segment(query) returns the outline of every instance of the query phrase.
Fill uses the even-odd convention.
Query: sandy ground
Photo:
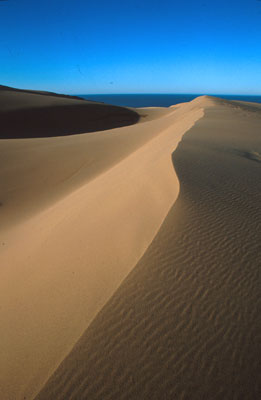
[[[261,156],[261,109],[259,105],[202,97],[190,102],[166,109],[140,109],[138,124],[104,131],[59,137],[23,139],[4,139],[0,141],[1,222],[0,337],[0,383],[1,399],[101,399],[258,399],[258,321],[259,283],[258,268],[261,264],[260,226],[261,182],[260,178]]]

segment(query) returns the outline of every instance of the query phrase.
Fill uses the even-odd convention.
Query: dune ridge
[[[36,400],[46,400],[52,398],[59,400],[72,399],[112,400],[117,399],[188,399],[258,399],[260,394],[259,365],[260,343],[260,310],[261,220],[261,196],[260,163],[247,155],[261,153],[261,115],[256,106],[233,103],[216,99],[201,98],[194,101],[204,107],[204,115],[183,137],[177,149],[173,153],[173,163],[180,182],[179,196],[151,244],[143,256],[106,305],[101,310],[73,349],[37,396]]]
[[[172,122],[167,119],[162,123],[161,117],[175,116],[174,120],[186,117],[186,112],[195,106],[189,104],[183,106],[173,114],[173,109],[152,108],[135,110],[140,115],[139,123],[146,123],[146,128],[137,124],[107,131],[90,133],[86,135],[70,135],[66,137],[60,137],[11,140],[1,140],[0,176],[1,190],[0,202],[5,209],[0,215],[0,229],[5,229],[32,215],[56,201],[62,198],[73,190],[90,181],[123,159],[156,136]]]
[[[140,123],[107,131],[55,138],[9,139],[0,141],[1,161],[1,236],[1,278],[0,283],[1,351],[0,376],[1,397],[8,399],[33,398],[69,352],[82,334],[138,261],[151,242],[178,195],[179,184],[172,166],[171,156],[182,136],[203,114],[203,104],[190,102],[176,109],[163,110],[147,109],[140,110]]]

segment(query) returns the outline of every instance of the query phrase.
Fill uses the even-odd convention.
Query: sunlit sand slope
[[[140,123],[105,131],[69,136],[22,139],[0,139],[0,181],[1,185],[0,230],[0,321],[0,398],[6,400],[32,399],[41,389],[124,279],[137,263],[148,247],[178,195],[179,183],[172,165],[171,156],[182,136],[203,114],[203,104],[190,102],[178,108],[140,110]],[[50,95],[43,95],[46,102]],[[49,399],[57,398],[50,394]]]
[[[198,99],[194,101],[205,105],[205,115],[183,138],[173,156],[173,164],[180,182],[180,194],[152,243],[144,255],[111,299],[97,316],[73,349],[36,398],[40,400],[58,399],[118,400],[157,399],[221,399],[258,399],[260,395],[260,341],[260,295],[261,235],[261,119],[260,106],[207,99]]]

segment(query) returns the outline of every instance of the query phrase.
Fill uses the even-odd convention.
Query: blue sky
[[[187,0],[134,0],[128,1],[120,0],[9,0],[0,2],[0,84],[23,88],[49,90],[64,93],[186,93],[231,94],[252,94],[261,95],[261,0],[201,0],[197,1]]]

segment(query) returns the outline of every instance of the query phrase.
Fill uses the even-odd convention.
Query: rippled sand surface
[[[184,136],[177,149],[172,155],[173,162],[180,184],[179,196],[151,244],[136,266],[97,316],[78,342],[36,398],[40,400],[58,399],[118,400],[155,399],[207,399],[258,399],[260,394],[259,378],[260,366],[260,283],[261,249],[261,115],[260,106],[205,98],[200,100],[205,115]]]

